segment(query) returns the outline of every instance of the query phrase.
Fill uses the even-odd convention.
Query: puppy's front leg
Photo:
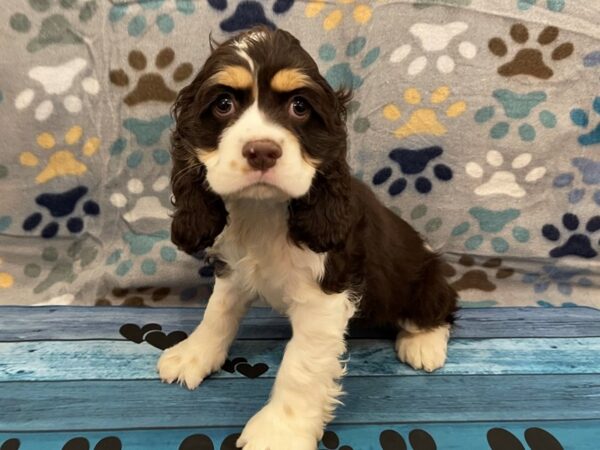
[[[319,289],[315,289],[312,298],[301,303],[296,302],[290,307],[289,314],[293,330],[293,336],[287,346],[272,392],[270,401],[247,424],[236,445],[246,450],[315,450],[323,432],[324,426],[333,418],[333,414],[342,390],[338,381],[344,374],[345,368],[340,361],[340,357],[345,351],[345,333],[348,321],[354,312],[354,306],[346,293],[329,295],[322,293]]]
[[[216,371],[222,366],[226,359],[228,350],[237,332],[241,319],[247,310],[251,300],[251,296],[245,295],[228,279],[216,278],[214,289],[209,301],[202,321],[189,337],[175,346],[165,351],[160,358],[157,365],[160,377],[164,382],[171,383],[175,381],[185,385],[190,389],[195,389],[207,376]]]

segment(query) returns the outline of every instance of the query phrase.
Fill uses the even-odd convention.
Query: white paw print
[[[526,191],[517,180],[517,177],[513,171],[523,170],[528,168],[532,161],[532,155],[529,153],[523,153],[514,158],[511,163],[512,171],[506,170],[498,170],[504,163],[504,158],[500,152],[492,150],[487,153],[486,158],[487,164],[491,166],[494,171],[488,181],[478,186],[474,191],[478,196],[499,195],[506,195],[515,198],[521,198],[526,195]],[[525,183],[534,183],[541,179],[546,173],[547,169],[542,166],[538,166],[529,170],[525,175],[524,179]],[[477,163],[472,161],[467,163],[465,169],[468,176],[477,179],[482,179],[484,174],[484,169]]]
[[[416,23],[412,25],[409,31],[420,43],[423,50],[428,53],[439,53],[446,49],[452,40],[457,36],[465,32],[468,28],[468,24],[464,22],[453,22],[443,25],[423,23]],[[455,67],[455,61],[449,54],[443,54],[437,56],[435,64],[437,69],[440,73],[447,74],[452,72]],[[427,67],[429,60],[428,55],[421,55],[412,60],[409,64],[407,71],[408,75],[413,76],[420,74]],[[404,44],[393,51],[390,57],[390,62],[395,63],[399,63],[405,60],[414,48],[409,44]],[[471,41],[462,41],[458,46],[458,51],[461,56],[466,59],[471,59],[475,57],[477,53],[477,48]],[[435,55],[430,56],[434,59]]]
[[[170,210],[164,207],[159,196],[155,195],[145,195],[138,198],[133,207],[126,212],[123,217],[127,222],[132,223],[142,219],[152,218],[153,219],[169,219]],[[138,195],[143,194],[145,189],[142,180],[135,178],[131,178],[127,184],[127,189],[130,194]],[[124,208],[128,205],[129,201],[127,196],[120,192],[116,192],[111,195],[110,200],[111,204],[119,209]],[[152,185],[152,190],[157,194],[165,192],[169,185],[169,178],[164,175],[158,178]]]
[[[82,101],[80,97],[72,93],[67,93],[72,89],[75,79],[86,69],[88,62],[82,58],[75,58],[65,63],[55,66],[37,66],[28,71],[29,78],[41,84],[43,92],[48,98],[43,99],[35,108],[35,118],[39,121],[44,121],[49,118],[54,111],[54,105],[53,96],[58,96],[64,107],[69,113],[76,114],[82,110]],[[18,94],[15,100],[15,107],[19,110],[25,110],[31,105],[36,96],[36,90],[32,88],[26,88]],[[98,94],[100,86],[96,78],[89,76],[81,79],[81,89],[86,93],[94,96]]]

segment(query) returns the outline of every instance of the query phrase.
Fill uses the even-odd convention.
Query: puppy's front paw
[[[449,337],[449,326],[443,326],[429,331],[410,333],[402,330],[398,335],[396,342],[396,349],[399,359],[403,362],[418,370],[422,369],[428,372],[432,372],[442,367],[445,363],[447,355],[447,345]]]
[[[300,426],[297,420],[287,420],[283,411],[276,411],[272,405],[267,405],[249,420],[235,446],[244,450],[316,450],[317,446],[317,439],[305,428]]]
[[[176,381],[191,390],[196,389],[206,377],[220,368],[226,359],[226,353],[223,351],[211,351],[200,342],[189,338],[170,348],[165,350],[159,359],[157,365],[158,372],[162,381],[170,384]]]

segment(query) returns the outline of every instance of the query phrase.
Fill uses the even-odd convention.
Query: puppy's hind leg
[[[448,284],[443,275],[441,260],[436,256],[425,263],[421,271],[420,278],[415,284],[412,293],[413,306],[405,318],[400,319],[398,325],[402,328],[397,335],[395,348],[399,359],[417,370],[432,372],[440,368],[445,364],[447,356],[447,349],[451,326],[454,321],[454,314],[457,309],[457,294]]]

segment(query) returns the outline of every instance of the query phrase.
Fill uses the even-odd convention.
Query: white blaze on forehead
[[[254,62],[247,52],[250,43],[257,43],[261,41],[266,39],[267,33],[263,31],[253,31],[255,32],[248,33],[233,43],[233,46],[237,48],[237,54],[246,60],[250,64],[251,72],[255,70]]]
[[[249,64],[251,72],[254,72],[255,70],[254,63],[252,59],[245,51],[240,49],[236,53],[245,60]]]

